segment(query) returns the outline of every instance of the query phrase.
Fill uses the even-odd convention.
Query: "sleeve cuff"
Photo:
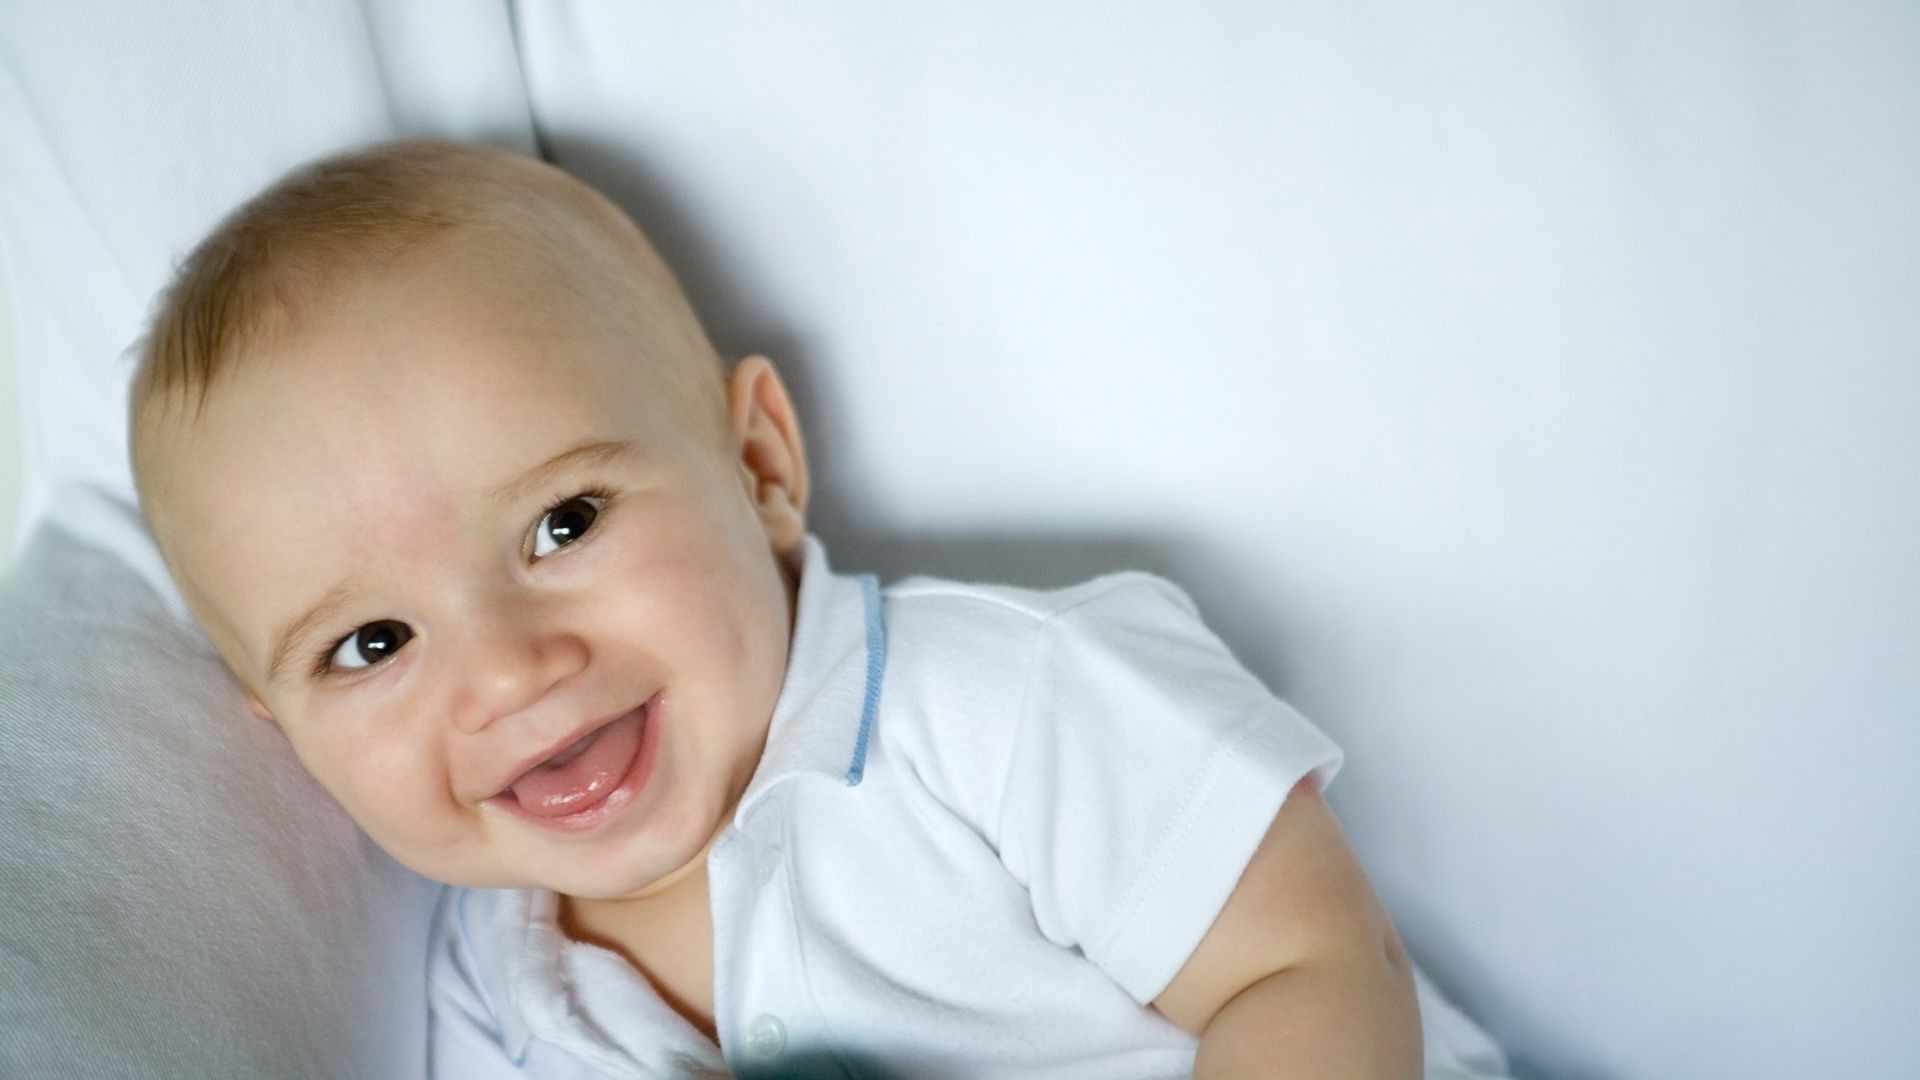
[[[1296,715],[1284,702],[1274,702],[1286,716],[1262,710],[1214,752],[1190,798],[1168,830],[1148,868],[1116,906],[1116,915],[1093,954],[1135,1001],[1149,1005],[1175,977],[1217,918],[1287,796],[1302,777],[1312,774],[1322,791],[1333,780],[1344,758],[1338,745]]]

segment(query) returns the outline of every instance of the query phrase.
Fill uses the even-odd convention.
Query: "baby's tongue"
[[[515,783],[510,790],[524,809],[537,816],[556,817],[582,811],[602,801],[625,775],[638,753],[641,716],[636,714],[614,722],[590,737],[591,741],[576,753],[572,748],[556,756],[562,763],[540,765]]]

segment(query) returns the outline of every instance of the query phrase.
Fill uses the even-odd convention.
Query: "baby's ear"
[[[246,689],[245,694],[246,702],[250,711],[259,718],[265,720],[278,726],[276,721],[259,698],[251,689]]]
[[[798,544],[805,532],[805,512],[808,496],[808,470],[799,419],[775,367],[768,358],[756,354],[738,362],[729,378],[728,393],[732,432],[739,448],[738,469],[776,550],[784,551]]]

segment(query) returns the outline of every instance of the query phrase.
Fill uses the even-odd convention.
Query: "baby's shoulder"
[[[1023,714],[1031,710],[1034,688],[1056,680],[1035,679],[1087,650],[1106,651],[1114,641],[1137,637],[1143,625],[1157,627],[1169,620],[1198,622],[1187,594],[1165,579],[1140,571],[1122,571],[1056,589],[969,582],[920,575],[905,578],[883,589],[886,657],[881,701],[892,724],[881,736],[891,752],[917,762],[946,757],[979,762],[1010,751]]]
[[[1183,589],[1166,579],[1144,571],[1126,570],[1104,574],[1075,584],[1050,588],[966,581],[916,574],[888,585],[881,591],[888,602],[888,617],[939,622],[954,627],[976,627],[988,633],[1023,628],[1036,630],[1065,614],[1084,610],[1090,606],[1171,607],[1188,618],[1198,615],[1196,607]]]

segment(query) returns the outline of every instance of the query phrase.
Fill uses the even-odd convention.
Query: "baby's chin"
[[[545,875],[533,886],[550,890],[573,899],[592,901],[618,901],[648,894],[679,878],[677,867],[662,871],[638,871],[619,874],[587,873]]]
[[[460,887],[484,889],[542,889],[580,900],[618,900],[649,892],[669,876],[662,873],[627,873],[619,875],[558,872],[534,873],[497,870],[454,869],[439,865],[421,864],[401,859],[402,864],[422,876],[441,883]]]
[[[689,858],[650,866],[636,861],[626,865],[612,865],[604,854],[579,853],[562,865],[507,865],[452,867],[441,865],[419,865],[400,859],[416,872],[441,883],[474,888],[529,888],[549,890],[582,901],[613,901],[642,898],[670,890],[678,884],[696,879],[706,860],[707,848],[703,847]]]

